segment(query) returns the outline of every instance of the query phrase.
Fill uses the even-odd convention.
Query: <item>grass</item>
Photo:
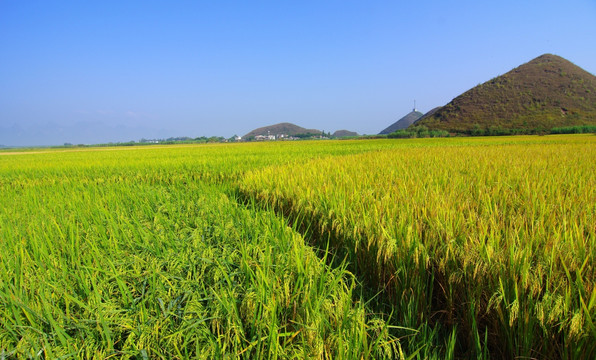
[[[332,358],[337,359],[498,357],[589,358],[595,354],[595,185],[596,149],[593,134],[535,137],[463,138],[206,145],[104,149],[50,150],[42,152],[0,155],[0,324],[0,357],[35,358]]]

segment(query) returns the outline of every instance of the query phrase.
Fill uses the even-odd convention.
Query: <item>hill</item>
[[[596,125],[596,77],[565,59],[555,55],[545,54],[504,74],[475,87],[462,94],[443,107],[420,118],[413,126],[424,125],[430,129],[445,130],[450,132],[471,133],[476,129],[541,129],[548,130],[554,127],[585,125]]]
[[[346,130],[336,130],[332,135],[332,137],[349,137],[358,136],[358,134],[359,133]]]
[[[322,133],[322,131],[314,129],[308,129],[289,123],[281,123],[273,125],[267,126],[255,129],[243,136],[243,138],[248,138],[253,137],[259,135],[286,135],[293,136],[301,134],[315,134],[317,135]]]
[[[423,114],[415,109],[391,125],[380,132],[379,134],[388,134],[400,130],[407,128],[411,125],[417,120],[423,116]]]
[[[443,107],[439,106],[432,109],[426,113],[421,117],[417,120],[415,122],[421,121],[426,118],[427,118],[433,115],[439,110]]]

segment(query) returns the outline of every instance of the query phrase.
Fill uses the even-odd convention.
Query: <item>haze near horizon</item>
[[[483,3],[467,1],[448,3],[433,1],[404,3],[388,2],[331,1],[305,1],[293,4],[269,1],[250,3],[233,1],[211,2],[103,2],[91,4],[72,1],[0,2],[0,144],[11,146],[57,145],[64,143],[102,143],[177,136],[239,136],[259,127],[284,122],[331,132],[343,129],[374,135],[412,110],[414,100],[422,113],[447,103],[459,94],[544,53],[557,54],[595,75],[596,71],[596,47],[590,45],[596,34],[596,2],[575,0],[567,2],[546,1]]]

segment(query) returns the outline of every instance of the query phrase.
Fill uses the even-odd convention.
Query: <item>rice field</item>
[[[270,168],[253,171],[243,178],[242,190],[286,214],[293,214],[319,233],[332,234],[336,247],[346,250],[355,274],[362,275],[367,284],[384,294],[398,321],[414,329],[430,321],[457,328],[461,351],[477,357],[483,356],[486,347],[495,355],[505,358],[516,356],[535,358],[592,358],[596,344],[596,288],[596,151],[594,136],[565,138],[565,143],[534,142],[535,138],[515,138],[516,142],[499,144],[491,140],[463,146],[394,149],[311,161],[300,168]],[[460,141],[449,138],[447,144]]]
[[[517,137],[256,143],[130,148],[88,149],[79,152],[55,149],[0,155],[0,358],[220,358],[241,359],[512,358],[593,358],[596,354],[596,137],[591,134]]]

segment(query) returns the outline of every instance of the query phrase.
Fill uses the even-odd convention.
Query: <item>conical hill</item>
[[[477,129],[499,128],[504,129],[541,129],[548,130],[554,127],[585,125],[596,125],[596,77],[565,59],[555,55],[545,54],[506,73],[490,80],[467,91],[436,111],[419,119],[413,126],[424,125],[431,129],[437,129],[465,133]]]

